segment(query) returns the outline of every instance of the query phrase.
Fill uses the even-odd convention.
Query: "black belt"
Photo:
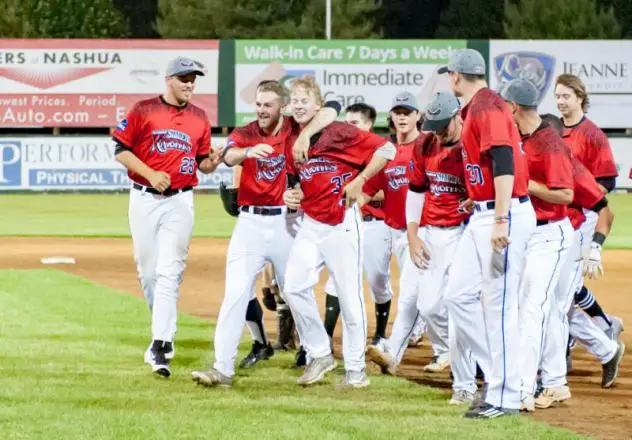
[[[476,202],[475,204],[475,208],[478,212],[482,210],[480,206],[481,205],[483,205],[488,210],[496,209],[495,208],[495,201],[489,201],[484,203],[480,202]],[[528,196],[522,196],[518,198],[519,203],[524,203],[530,200]]]
[[[555,221],[547,220],[537,220],[536,223],[537,226],[541,226],[546,225],[550,223],[552,223]]]
[[[442,229],[453,229],[461,227],[467,224],[468,223],[464,221],[460,223],[455,225],[427,225],[433,228]]]
[[[267,216],[275,216],[280,215],[284,212],[282,208],[269,208],[253,206],[241,206],[240,209],[243,212],[247,212],[258,215]]]
[[[162,192],[159,191],[151,187],[144,186],[134,182],[132,187],[137,190],[142,191],[153,194],[160,195],[167,197],[170,197],[174,195],[192,190],[194,187],[190,186],[177,189],[169,188]]]
[[[372,215],[363,215],[362,219],[367,222],[372,221],[382,221],[383,219],[378,218]]]

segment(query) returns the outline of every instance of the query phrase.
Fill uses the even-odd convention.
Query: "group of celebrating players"
[[[602,273],[601,249],[614,220],[605,195],[614,188],[617,172],[606,135],[585,116],[589,99],[580,78],[565,73],[556,79],[555,96],[562,118],[537,113],[539,91],[527,79],[514,79],[495,92],[487,86],[485,61],[478,51],[467,49],[456,53],[439,73],[448,75],[451,92],[437,92],[421,110],[414,95],[406,92],[395,95],[389,116],[390,140],[371,132],[377,112],[367,104],[355,104],[346,109],[345,123],[336,121],[341,106],[334,102],[324,103],[317,83],[310,77],[297,78],[286,91],[277,81],[262,81],[256,89],[257,120],[232,132],[225,147],[206,156],[192,153],[208,173],[220,162],[241,168],[236,191],[221,190],[226,207],[238,218],[228,247],[225,292],[214,337],[214,367],[191,373],[197,383],[207,386],[231,386],[241,334],[246,323],[254,339],[252,351],[239,365],[247,368],[273,355],[275,349],[290,349],[294,325],[300,347],[296,364],[305,368],[297,383],[304,386],[315,384],[336,367],[331,340],[338,316],[342,314],[344,374],[340,387],[361,388],[369,385],[365,359],[377,364],[384,374],[395,375],[406,349],[424,332],[433,348],[433,360],[423,368],[431,373],[451,368],[453,394],[449,404],[470,404],[466,417],[490,418],[557,405],[571,397],[567,381],[569,347],[577,340],[598,358],[603,368],[602,387],[614,385],[625,349],[618,337],[623,328],[621,320],[605,313],[582,282],[583,275],[593,278]],[[156,373],[169,377],[176,323],[169,334],[153,332],[161,315],[152,304],[152,342],[144,358]],[[279,342],[273,348],[263,327],[263,312],[253,288],[261,271],[267,280],[262,302],[279,316]],[[400,271],[397,313],[388,339],[386,333],[392,295],[389,265],[394,254]],[[362,273],[366,276],[375,305],[376,331],[369,345]],[[325,317],[322,321],[314,291],[323,266],[329,271]],[[134,147],[115,134],[120,151],[134,152]],[[293,117],[283,116],[288,104]],[[236,192],[237,201],[227,200]]]

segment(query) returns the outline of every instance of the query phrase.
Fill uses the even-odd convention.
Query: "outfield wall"
[[[0,138],[0,191],[38,191],[59,190],[63,191],[92,190],[119,190],[129,187],[129,180],[124,168],[114,158],[114,148],[111,138],[106,136],[86,137],[50,137]],[[632,138],[610,138],[620,176],[617,181],[617,189],[632,189]],[[216,172],[209,175],[199,174],[201,189],[217,189],[222,181],[228,185],[232,185],[232,169],[221,165]],[[213,136],[212,145],[223,145],[225,138]]]

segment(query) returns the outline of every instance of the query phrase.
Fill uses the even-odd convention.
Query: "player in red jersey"
[[[251,329],[255,341],[248,364],[255,364],[256,360],[271,357],[273,351],[265,336],[261,322],[262,310],[256,298],[252,299],[256,277],[267,262],[271,262],[275,270],[281,293],[290,249],[298,227],[298,214],[288,212],[282,197],[287,184],[287,160],[290,154],[287,141],[295,126],[292,120],[281,115],[287,101],[287,93],[277,81],[264,81],[256,90],[257,120],[232,132],[222,153],[223,160],[229,166],[242,164],[239,187],[238,202],[240,213],[231,238],[227,255],[225,296],[220,310],[214,338],[215,356],[214,367],[206,371],[193,371],[192,376],[197,383],[207,386],[231,386],[234,373],[234,363],[243,327],[248,320],[256,324]],[[310,127],[317,131],[335,120],[337,111],[330,108],[324,108],[312,119]]]
[[[305,386],[316,383],[335,367],[328,336],[320,317],[313,292],[321,268],[326,266],[334,280],[339,297],[344,326],[343,339],[343,352],[346,374],[341,386],[364,387],[370,384],[365,372],[366,318],[361,278],[362,252],[362,224],[356,202],[361,195],[364,183],[383,168],[387,161],[394,157],[395,147],[380,136],[359,129],[348,124],[335,122],[324,129],[318,138],[312,138],[313,132],[306,127],[322,103],[320,89],[311,77],[304,77],[294,81],[291,87],[291,101],[293,116],[303,129],[292,147],[303,198],[300,203],[304,213],[303,222],[292,247],[285,276],[285,294],[295,319],[300,339],[307,352],[308,363],[298,383]]]
[[[526,247],[535,227],[535,214],[528,195],[528,172],[519,134],[507,105],[497,94],[488,88],[485,79],[485,61],[480,53],[470,48],[453,54],[447,67],[439,70],[448,72],[451,89],[465,103],[461,112],[464,123],[461,136],[467,190],[475,209],[456,251],[448,282],[446,297],[454,325],[456,339],[472,350],[473,357],[482,369],[488,386],[484,404],[472,408],[465,416],[476,418],[494,418],[517,412],[520,407],[520,389],[518,303],[519,284],[525,263]]]
[[[564,128],[563,134],[564,140],[574,154],[593,175],[599,184],[604,194],[614,189],[618,173],[606,134],[585,116],[589,106],[589,97],[585,86],[579,77],[571,74],[562,74],[556,79],[555,96],[557,105],[562,117]],[[583,286],[576,294],[575,302],[592,317],[595,323],[615,341],[623,329],[623,323],[620,318],[606,314],[596,300],[590,290]],[[587,221],[582,224],[585,235],[592,235],[597,219],[596,213],[586,210]]]
[[[384,353],[369,346],[369,355],[387,372],[393,370],[399,360],[392,353],[402,349],[401,336],[397,337],[398,321],[405,320],[411,325],[418,313],[426,322],[428,336],[434,347],[436,359],[423,369],[427,371],[440,371],[447,367],[452,359],[452,373],[454,377],[454,394],[449,404],[459,404],[472,400],[475,389],[475,364],[468,361],[467,351],[463,350],[464,356],[456,351],[461,347],[455,344],[448,349],[448,314],[443,295],[451,260],[469,214],[460,209],[460,202],[466,198],[463,167],[462,150],[459,140],[462,124],[459,114],[459,104],[457,98],[450,92],[439,92],[432,97],[425,112],[423,128],[433,133],[424,132],[422,141],[415,146],[413,152],[413,165],[405,207],[409,253],[403,270],[402,281],[407,277],[414,288],[410,299],[403,299],[402,295],[408,294],[408,289],[401,289],[398,311],[392,335]],[[438,353],[436,347],[441,347]]]
[[[609,388],[614,384],[625,348],[623,344],[610,339],[582,312],[576,307],[571,307],[575,292],[580,288],[582,280],[581,273],[583,264],[588,268],[593,268],[600,264],[600,256],[593,254],[592,260],[582,263],[582,248],[589,247],[599,254],[606,237],[610,231],[614,216],[608,206],[608,202],[595,179],[576,157],[571,157],[574,182],[574,192],[573,201],[568,210],[570,221],[575,230],[573,242],[564,264],[556,291],[554,309],[556,313],[551,313],[544,342],[541,364],[541,378],[544,389],[535,400],[535,407],[541,409],[550,407],[571,397],[567,382],[566,347],[569,334],[585,345],[589,351],[597,357],[602,365],[602,387]],[[586,220],[584,213],[587,209],[598,214],[598,220],[591,242],[589,235],[585,235],[581,226]],[[553,126],[560,121],[551,115],[545,115],[541,118]]]
[[[393,325],[391,337],[387,340],[374,340],[367,353],[370,359],[382,366],[383,371],[394,375],[416,326],[423,326],[416,310],[417,274],[414,270],[406,270],[406,266],[413,263],[409,261],[406,232],[405,203],[409,180],[413,166],[413,151],[421,147],[431,134],[420,132],[421,114],[415,97],[411,93],[401,92],[393,98],[390,114],[390,121],[395,130],[396,147],[397,151],[395,158],[390,160],[384,169],[368,182],[364,189],[367,200],[379,191],[384,191],[385,221],[390,231],[391,252],[395,255],[400,271],[400,290],[398,298],[398,313]],[[447,347],[438,347],[438,350],[447,351]]]
[[[384,192],[380,191],[374,195],[370,201],[362,206],[361,211],[363,222],[363,270],[366,277],[375,306],[376,328],[373,338],[374,342],[386,337],[385,333],[389,317],[392,295],[390,280],[391,236],[389,229],[384,222]],[[345,118],[346,122],[357,127],[362,130],[369,131],[373,128],[377,114],[373,107],[364,103],[356,103],[347,107],[345,111]],[[330,275],[325,285],[326,305],[324,323],[328,335],[332,338],[340,312],[340,306],[333,279]]]
[[[574,232],[568,216],[567,206],[573,199],[573,177],[570,151],[554,128],[542,121],[537,111],[539,93],[536,87],[526,79],[517,78],[507,83],[500,94],[509,103],[515,121],[521,134],[528,163],[530,176],[529,189],[536,214],[537,227],[528,244],[527,251],[527,261],[523,276],[520,295],[521,357],[522,389],[521,394],[521,409],[530,412],[535,410],[536,376],[542,352],[543,343],[554,304],[555,293],[563,266],[572,244]]]
[[[152,342],[143,357],[156,374],[167,378],[171,375],[170,362],[174,355],[173,340],[176,332],[177,302],[180,284],[185,269],[194,218],[192,188],[198,184],[196,170],[206,173],[214,171],[218,163],[217,158],[211,155],[209,119],[203,110],[189,103],[198,77],[205,74],[204,66],[193,60],[179,56],[170,62],[166,70],[166,92],[161,96],[138,102],[118,125],[113,135],[116,146],[116,159],[126,167],[132,184],[130,193],[129,220],[139,278],[145,297],[152,314]]]

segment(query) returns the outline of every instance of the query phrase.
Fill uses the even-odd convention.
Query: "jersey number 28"
[[[182,160],[180,168],[180,173],[183,174],[187,174],[191,175],[194,173],[195,165],[195,158],[185,157]]]
[[[481,167],[479,165],[467,164],[466,166],[466,170],[468,174],[470,184],[475,185],[484,184],[484,179]]]

